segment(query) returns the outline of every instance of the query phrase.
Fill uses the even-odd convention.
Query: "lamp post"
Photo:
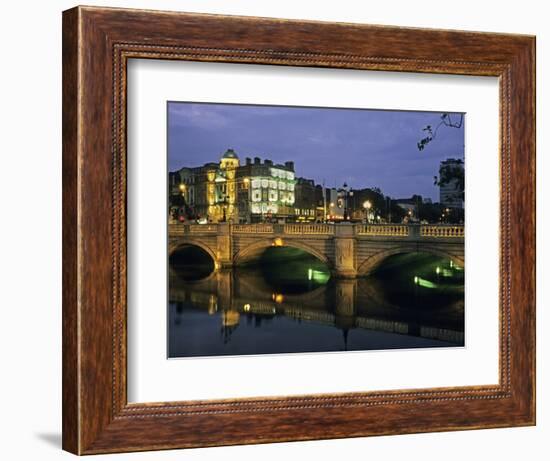
[[[224,194],[223,199],[221,202],[222,204],[222,211],[223,213],[222,222],[226,222],[227,220],[226,211],[228,200],[228,196]]]
[[[183,182],[179,184],[179,188],[181,195],[181,207],[179,207],[178,212],[179,218],[181,218],[188,217],[185,195],[186,191],[186,186]],[[182,219],[179,220],[182,221]]]
[[[372,203],[368,200],[367,200],[363,203],[363,207],[365,210],[365,220],[367,224],[370,222],[369,216],[370,210],[372,207]]]
[[[349,203],[348,204],[349,197],[353,197],[353,191],[349,190],[347,183],[344,183],[342,189],[344,193],[344,215],[343,217],[344,221],[348,221],[350,216],[349,215],[349,211],[348,207]]]

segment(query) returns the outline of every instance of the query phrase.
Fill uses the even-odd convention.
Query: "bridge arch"
[[[257,258],[268,248],[273,247],[274,239],[262,239],[262,240],[251,244],[239,250],[235,255],[233,259],[234,263],[236,266],[245,264]],[[288,247],[300,249],[310,254],[325,264],[330,269],[332,268],[333,264],[331,260],[327,256],[327,255],[319,251],[310,245],[294,239],[283,239],[282,247]]]
[[[195,246],[203,250],[211,257],[213,262],[216,267],[218,263],[218,258],[215,250],[210,247],[207,243],[199,239],[187,239],[184,241],[169,242],[168,254],[170,258],[177,250],[187,247],[191,246]]]
[[[436,247],[429,247],[423,248],[402,246],[380,251],[370,256],[358,265],[358,269],[357,272],[358,276],[366,276],[373,272],[384,260],[393,255],[411,253],[426,253],[450,259],[456,264],[460,266],[464,266],[464,258]]]

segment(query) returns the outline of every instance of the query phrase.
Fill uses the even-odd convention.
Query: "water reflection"
[[[169,294],[169,357],[176,357],[384,349],[450,346],[463,346],[464,340],[463,269],[447,261],[427,255],[401,255],[390,258],[375,276],[351,280],[333,279],[322,263],[312,258],[283,253],[276,255],[267,255],[269,259],[255,266],[215,272],[199,280],[191,280],[179,264],[172,263],[170,267]]]

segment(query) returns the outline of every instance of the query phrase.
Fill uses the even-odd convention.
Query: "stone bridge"
[[[367,275],[372,271],[386,258],[394,254],[419,252],[429,253],[448,258],[460,266],[464,266],[464,227],[460,225],[378,224],[353,224],[349,223],[329,224],[300,224],[296,223],[278,224],[233,224],[229,223],[207,224],[192,224],[170,223],[168,227],[169,247],[169,255],[182,247],[193,245],[201,248],[212,257],[216,268],[231,267],[245,264],[259,257],[270,246],[287,246],[304,250],[325,263],[335,277],[351,278]]]

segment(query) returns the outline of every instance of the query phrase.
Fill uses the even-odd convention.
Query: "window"
[[[255,202],[260,202],[261,200],[261,191],[259,190],[253,190],[252,193],[252,201]]]

